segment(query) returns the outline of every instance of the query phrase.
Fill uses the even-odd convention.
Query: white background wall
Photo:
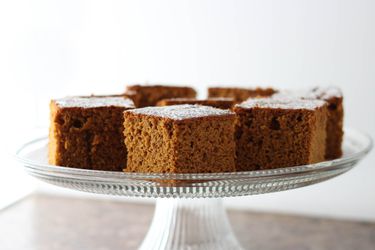
[[[222,1],[198,0],[181,1],[171,0],[142,1],[116,0],[64,0],[21,0],[7,1],[1,0],[0,5],[0,87],[1,91],[0,154],[2,162],[0,180],[0,205],[22,193],[32,185],[32,180],[17,168],[9,155],[17,143],[34,134],[29,131],[38,127],[47,134],[48,118],[48,103],[50,98],[73,94],[114,93],[123,91],[125,83],[144,82],[165,82],[194,85],[203,95],[207,85],[273,86],[279,88],[299,88],[308,86],[333,84],[341,87],[345,93],[346,125],[367,131],[375,138],[375,67],[375,2],[370,0],[349,1],[317,0],[313,1],[243,0]],[[318,185],[280,193],[227,199],[228,205],[236,207],[329,216],[375,220],[375,155],[373,151],[359,166],[343,176]]]

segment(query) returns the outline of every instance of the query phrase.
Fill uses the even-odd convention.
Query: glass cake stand
[[[242,249],[231,229],[221,198],[226,197],[242,196],[274,192],[301,187],[321,182],[347,172],[372,149],[372,142],[369,136],[353,129],[346,129],[343,146],[344,154],[342,158],[315,164],[269,170],[242,172],[194,174],[152,174],[97,171],[70,168],[47,165],[47,137],[39,138],[27,143],[17,151],[16,157],[22,164],[27,172],[33,176],[51,184],[87,192],[114,195],[157,198],[156,207],[152,223],[140,249],[144,250],[157,249],[226,249]],[[187,198],[206,198],[204,199],[185,199]]]

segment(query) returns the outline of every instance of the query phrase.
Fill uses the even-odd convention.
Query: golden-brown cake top
[[[235,105],[235,107],[244,108],[244,109],[259,108],[285,109],[293,109],[314,110],[323,106],[326,105],[326,102],[321,100],[309,100],[297,98],[290,97],[286,98],[279,97],[277,98],[263,98],[249,99],[239,104]]]
[[[226,110],[215,108],[209,106],[195,105],[185,104],[187,105],[173,105],[169,106],[149,107],[135,109],[126,111],[128,113],[132,113],[136,114],[166,118],[174,120],[181,120],[199,118],[206,117],[210,117],[231,116],[235,114],[228,110]]]
[[[109,107],[115,107],[134,108],[134,104],[133,101],[127,98],[121,97],[75,97],[69,96],[71,97],[67,97],[59,99],[52,100],[58,107],[63,108],[88,108]]]

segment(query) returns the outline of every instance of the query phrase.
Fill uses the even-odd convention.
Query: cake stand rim
[[[56,166],[38,162],[31,160],[24,156],[22,154],[25,149],[37,143],[47,140],[48,136],[39,137],[24,144],[17,150],[14,156],[18,162],[24,164],[24,168],[32,169],[38,171],[43,171],[58,175],[59,174],[91,179],[96,178],[99,180],[108,181],[112,179],[113,181],[130,180],[140,180],[144,179],[153,180],[190,180],[226,180],[231,179],[272,177],[293,174],[302,174],[308,172],[329,170],[329,167],[337,165],[343,165],[361,160],[366,155],[370,152],[373,147],[373,140],[369,134],[360,130],[351,128],[345,128],[344,136],[348,134],[351,136],[345,139],[353,140],[356,135],[363,137],[356,142],[366,140],[361,149],[353,153],[341,158],[305,165],[282,168],[264,170],[233,172],[211,173],[162,174],[158,173],[133,173],[109,171],[104,171]],[[354,133],[355,135],[350,135]]]

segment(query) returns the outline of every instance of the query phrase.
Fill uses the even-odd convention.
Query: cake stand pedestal
[[[237,249],[242,249],[239,244],[233,233],[230,225],[221,199],[157,199],[156,208],[151,226],[140,248],[141,250],[158,249]]]
[[[224,173],[190,174],[148,174],[98,171],[47,165],[47,137],[36,139],[23,145],[16,153],[16,157],[28,173],[35,177],[52,184],[81,191],[112,195],[158,198],[153,220],[148,232],[140,248],[141,250],[164,249],[184,249],[188,250],[203,249],[242,249],[233,233],[224,208],[220,198],[250,195],[274,192],[301,187],[324,181],[346,172],[358,163],[372,148],[372,141],[367,135],[352,129],[346,129],[343,147],[344,153],[342,158],[315,164],[277,169],[257,171]]]

